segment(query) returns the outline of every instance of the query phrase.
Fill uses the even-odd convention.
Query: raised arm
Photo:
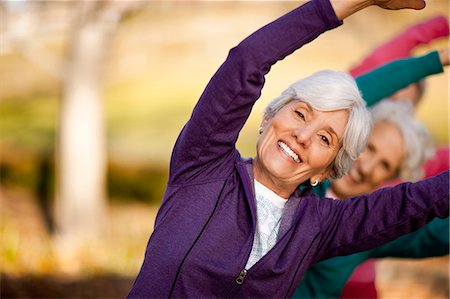
[[[207,178],[212,179],[220,177],[222,173],[216,173],[217,169],[228,171],[223,167],[215,167],[235,153],[235,144],[240,131],[248,117],[253,105],[260,95],[265,81],[265,76],[269,71],[271,66],[326,31],[342,24],[336,16],[330,3],[326,0],[318,0],[307,3],[263,27],[248,37],[230,51],[226,60],[212,78],[200,98],[194,110],[190,119],[179,136],[172,155],[169,184],[190,181],[198,178],[200,172],[208,172]]]
[[[443,60],[446,55],[440,54],[442,52],[434,51],[422,56],[404,59],[399,59],[384,65],[354,79],[355,80],[368,106],[373,106],[381,100],[389,96],[399,90],[411,84],[421,80],[427,76],[443,72],[443,66],[448,64],[448,59],[446,64]]]
[[[412,52],[417,45],[423,44],[427,44],[435,39],[449,35],[449,28],[448,19],[444,16],[436,16],[421,23],[413,25],[385,43],[374,49],[361,63],[350,70],[352,76],[356,77],[384,64],[396,59],[403,58],[411,56]]]

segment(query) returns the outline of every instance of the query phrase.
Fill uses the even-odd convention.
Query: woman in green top
[[[427,142],[420,142],[420,136],[425,136],[422,129],[416,130],[418,125],[413,119],[412,112],[403,111],[402,104],[384,103],[385,108],[377,107],[374,112],[375,124],[368,148],[357,160],[347,176],[332,183],[332,190],[337,198],[345,198],[359,194],[371,192],[384,182],[399,177],[409,180],[417,179],[420,175],[421,165],[425,157],[426,149],[419,146]],[[317,264],[308,271],[294,294],[294,298],[339,298],[345,284],[353,271],[358,265],[371,258],[393,257],[420,258],[447,255],[449,250],[448,220],[437,219],[421,229],[375,249],[347,256],[333,258]],[[448,65],[448,51],[430,53],[421,57],[399,60],[384,66],[355,79],[369,106],[400,89],[429,75],[442,72],[442,65]],[[409,158],[405,158],[402,149],[404,145],[411,151],[415,150],[416,154],[408,153]],[[323,196],[329,186],[329,182],[316,191]],[[407,144],[415,139],[420,143],[418,148]],[[401,135],[410,135],[404,143]],[[415,128],[409,131],[408,127]]]

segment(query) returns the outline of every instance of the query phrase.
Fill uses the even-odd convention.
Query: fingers
[[[411,2],[411,3],[409,8],[417,10],[421,10],[421,9],[425,8],[426,4],[427,3],[423,0],[410,0],[407,2]]]
[[[410,9],[419,10],[423,9],[426,5],[426,2],[423,0],[390,0],[384,1],[382,0],[377,3],[377,5],[385,9],[395,10],[404,9]]]

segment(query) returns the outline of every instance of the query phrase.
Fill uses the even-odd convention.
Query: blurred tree
[[[85,1],[60,3],[56,5],[67,5],[66,23],[70,31],[67,48],[67,56],[62,59],[45,48],[45,39],[39,39],[40,33],[54,29],[54,23],[44,18],[43,11],[52,9],[53,2],[36,2],[32,1],[4,2],[1,7],[1,13],[5,16],[2,30],[3,40],[2,53],[9,51],[17,51],[34,64],[61,80],[62,94],[60,109],[59,131],[57,145],[57,175],[56,222],[57,244],[65,255],[71,255],[88,239],[95,239],[101,234],[105,216],[106,206],[105,182],[106,174],[106,156],[102,90],[105,61],[115,30],[127,14],[137,9],[144,2],[138,1]]]

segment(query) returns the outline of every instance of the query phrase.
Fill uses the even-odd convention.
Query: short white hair
[[[398,173],[399,178],[405,181],[417,181],[423,177],[423,170],[422,166],[425,160],[434,156],[434,148],[432,139],[426,127],[421,123],[415,119],[413,106],[410,102],[404,101],[397,101],[385,99],[370,109],[373,117],[374,124],[381,122],[388,122],[396,126],[401,133],[404,146],[403,159],[400,165]]]
[[[371,117],[366,107],[366,102],[362,99],[361,94],[353,78],[348,73],[337,71],[326,70],[317,72],[310,76],[296,82],[289,86],[281,95],[270,102],[266,108],[264,115],[266,117],[272,118],[282,107],[295,100],[306,102],[313,108],[319,111],[333,111],[345,109],[349,111],[349,116],[342,140],[342,146],[339,150],[336,157],[330,165],[330,179],[336,179],[341,177],[346,174],[361,152],[365,149],[372,126]]]

